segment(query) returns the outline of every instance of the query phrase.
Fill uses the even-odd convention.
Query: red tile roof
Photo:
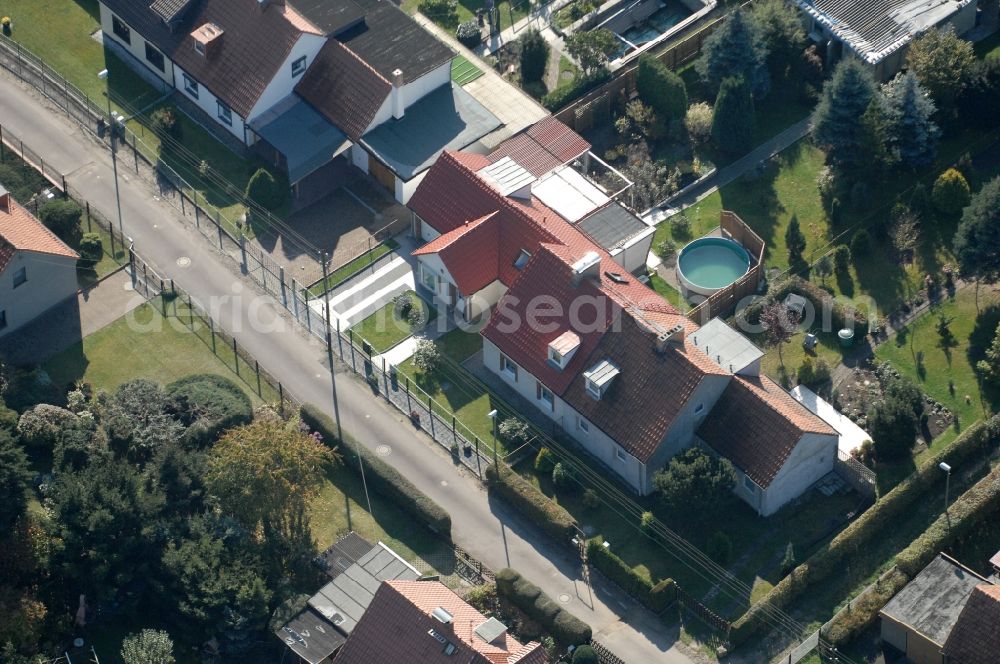
[[[340,129],[353,141],[357,141],[366,131],[392,90],[391,83],[372,68],[346,46],[335,39],[330,39],[324,46],[299,83],[295,86],[295,91]]]
[[[1000,654],[1000,586],[984,584],[976,587],[969,597],[948,637],[943,651],[949,662],[956,664],[995,664]]]
[[[380,586],[371,603],[334,660],[338,664],[365,664],[405,662],[411,664],[546,664],[544,648],[536,642],[522,644],[507,632],[488,644],[473,631],[488,619],[444,585],[436,581],[385,581]],[[433,617],[434,609],[444,608],[453,618],[451,624],[445,624]],[[457,648],[451,656],[444,653],[445,646],[431,634],[431,629]]]
[[[498,265],[500,224],[498,220],[500,212],[492,212],[485,216],[458,227],[442,235],[413,252],[414,255],[438,254],[447,267],[459,291],[465,296],[471,296],[497,279],[499,274]],[[475,256],[475,260],[466,260],[471,256]]]
[[[5,206],[0,198],[0,273],[4,270],[18,251],[24,251],[65,257],[75,259],[80,255],[68,246],[47,228],[26,209],[15,201],[9,195],[5,199],[9,202]]]
[[[723,394],[697,432],[700,437],[721,455],[727,458],[761,487],[768,488],[804,434],[813,433],[837,436],[836,431],[806,408],[768,377],[746,377],[737,375],[733,377]]]
[[[529,127],[524,131],[504,141],[488,157],[491,163],[508,156],[535,176],[540,177],[586,152],[591,146],[588,142],[556,118],[550,116]]]

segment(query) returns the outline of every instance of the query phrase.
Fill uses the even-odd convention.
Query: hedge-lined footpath
[[[848,643],[876,619],[879,611],[903,586],[916,576],[942,551],[964,536],[977,525],[1000,509],[1000,465],[961,496],[951,505],[947,516],[943,514],[897,556],[895,566],[886,577],[856,600],[850,611],[839,614],[831,623],[826,635],[837,647]]]
[[[534,486],[511,469],[505,467],[499,475],[494,466],[489,466],[485,473],[489,488],[511,504],[529,519],[562,544],[568,544],[576,532],[576,522],[567,510],[546,496]]]
[[[436,532],[450,539],[451,535],[451,517],[445,510],[413,485],[410,481],[398,473],[395,469],[373,454],[345,432],[344,439],[338,439],[335,433],[336,427],[332,420],[315,406],[308,404],[301,408],[301,420],[312,430],[321,434],[324,443],[330,446],[338,446],[345,457],[360,456],[365,466],[365,479],[368,486],[394,503],[401,509],[422,522]],[[358,472],[358,465],[347,461],[346,467]]]
[[[603,537],[597,536],[587,542],[587,560],[591,564],[635,599],[656,613],[661,613],[677,599],[677,584],[671,579],[665,579],[655,584],[635,572],[633,568],[603,545]]]
[[[589,644],[592,638],[592,630],[588,625],[564,609],[554,601],[537,586],[523,578],[518,571],[508,568],[496,572],[496,582],[497,592],[542,626],[544,630],[566,646]]]
[[[966,461],[988,454],[1000,440],[1000,414],[988,420],[972,425],[949,447],[926,460],[921,467],[874,505],[834,538],[828,546],[819,550],[782,580],[733,624],[729,639],[733,645],[740,645],[759,633],[768,624],[763,608],[766,604],[783,610],[807,591],[839,570],[849,556],[855,556],[886,529],[891,528],[894,520],[903,516],[909,507],[931,489],[943,483],[945,478],[937,466],[943,461],[955,467],[967,466]]]

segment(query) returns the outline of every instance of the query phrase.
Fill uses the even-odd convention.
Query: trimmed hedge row
[[[565,645],[579,645],[591,643],[592,629],[585,623],[561,607],[537,586],[524,578],[516,570],[505,568],[496,573],[497,592],[542,626],[544,630]]]
[[[589,75],[580,74],[569,84],[558,87],[544,96],[541,101],[542,105],[550,111],[555,112],[588,92],[611,79],[611,72],[605,68],[601,68]]]
[[[606,576],[638,601],[657,613],[664,611],[677,597],[677,584],[671,579],[665,579],[655,584],[638,574],[618,556],[603,546],[603,537],[597,536],[587,542],[587,560]]]
[[[850,612],[844,611],[833,620],[826,635],[835,645],[840,646],[849,642],[877,618],[878,613],[895,594],[922,570],[942,551],[967,534],[977,525],[1000,509],[1000,465],[961,496],[950,506],[948,515],[942,515],[896,557],[896,564],[889,576],[856,600]]]
[[[345,456],[360,456],[365,466],[365,480],[370,488],[387,498],[401,509],[425,524],[436,532],[450,539],[451,535],[451,517],[445,510],[413,485],[410,481],[398,473],[395,469],[373,454],[345,432],[344,439],[338,439],[335,434],[336,428],[332,420],[315,406],[308,403],[301,408],[301,420],[312,430],[321,434],[325,444],[331,446],[338,445]],[[357,470],[357,464],[347,462],[346,467]]]
[[[961,466],[967,460],[990,451],[1000,439],[1000,414],[984,422],[979,422],[970,427],[949,447],[928,459],[913,473],[835,537],[828,546],[821,549],[796,568],[733,624],[729,638],[734,645],[739,645],[758,633],[767,624],[763,609],[765,603],[783,610],[813,586],[840,570],[846,559],[875,539],[897,519],[903,517],[910,506],[930,490],[945,481],[937,465],[943,461],[953,466]]]
[[[743,315],[748,322],[756,324],[764,307],[771,301],[782,301],[792,292],[808,299],[814,308],[817,322],[821,322],[825,308],[830,310],[830,321],[836,329],[849,328],[867,333],[868,321],[867,315],[862,311],[846,306],[817,285],[798,276],[792,276],[776,282],[769,288],[766,296],[750,305],[744,310]]]
[[[533,485],[512,470],[506,470],[498,475],[494,466],[489,466],[486,470],[486,476],[490,490],[509,502],[519,511],[559,542],[567,544],[576,533],[576,522],[567,510],[546,496]]]

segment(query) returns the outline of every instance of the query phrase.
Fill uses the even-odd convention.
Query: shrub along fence
[[[498,595],[505,598],[531,618],[540,624],[543,629],[563,644],[576,646],[590,643],[592,636],[592,628],[562,607],[534,584],[522,577],[520,573],[510,568],[506,568],[496,573],[496,583]]]
[[[604,539],[599,536],[587,541],[587,561],[634,598],[656,613],[661,614],[677,600],[677,584],[671,579],[664,579],[655,584],[640,575],[619,557],[604,546]]]
[[[733,645],[739,645],[760,634],[767,623],[767,608],[785,609],[794,601],[841,569],[848,557],[855,555],[873,541],[898,518],[902,517],[910,506],[945,480],[938,466],[943,461],[955,467],[969,468],[974,464],[984,463],[1000,441],[1000,414],[988,420],[972,425],[949,447],[926,460],[918,469],[834,538],[828,546],[818,551],[796,568],[733,624],[730,636]]]
[[[576,522],[566,509],[556,503],[519,475],[512,469],[503,467],[499,473],[492,464],[486,471],[486,477],[491,491],[495,492],[510,503],[531,521],[560,543],[568,543],[577,533]]]

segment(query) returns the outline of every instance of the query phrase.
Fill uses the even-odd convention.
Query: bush
[[[611,76],[610,72],[605,68],[600,68],[588,74],[577,75],[571,83],[558,87],[544,96],[541,101],[542,105],[550,111],[557,111],[588,92],[609,80]]]
[[[662,260],[666,259],[677,251],[676,243],[671,238],[665,238],[656,244],[655,251],[656,255]]]
[[[852,238],[850,248],[851,254],[856,257],[867,256],[871,249],[871,242],[869,234],[866,229],[862,229],[856,232],[855,232]]]
[[[664,579],[655,585],[639,574],[619,557],[604,546],[604,539],[599,536],[587,541],[587,560],[612,581],[635,599],[655,612],[660,613],[676,599],[678,588],[672,579]]]
[[[452,29],[456,27],[458,23],[458,19],[457,4],[456,0],[421,0],[418,6],[420,12],[439,25],[447,29]]]
[[[544,475],[548,475],[552,473],[557,461],[555,456],[548,447],[542,447],[537,454],[534,463],[534,467],[537,472]]]
[[[490,490],[495,492],[510,503],[530,521],[534,523],[560,543],[569,543],[576,532],[576,522],[567,510],[550,499],[535,487],[510,469],[498,474],[495,467],[491,465],[486,470],[486,476]]]
[[[782,301],[791,293],[799,294],[809,300],[816,313],[817,321],[824,320],[825,311],[829,311],[830,321],[836,328],[864,329],[867,333],[868,319],[863,311],[853,309],[834,298],[818,285],[797,276],[793,276],[770,284],[766,297],[758,300],[743,310],[742,317],[747,321],[754,324],[758,323],[762,312],[769,303]]]
[[[556,488],[562,491],[569,492],[574,492],[581,487],[576,479],[576,475],[572,467],[560,461],[555,464],[552,473],[552,481]]]
[[[245,192],[247,198],[268,210],[275,210],[283,203],[286,192],[282,186],[266,168],[259,168],[249,180]]]
[[[670,218],[671,230],[673,237],[683,240],[685,240],[691,237],[691,224],[690,220],[684,212],[681,212]]]
[[[706,553],[711,559],[720,564],[724,564],[728,563],[732,555],[733,546],[729,537],[724,533],[720,531],[716,531],[711,536],[706,546]]]
[[[52,200],[39,207],[38,216],[44,225],[61,239],[68,244],[76,246],[82,238],[81,218],[83,210],[76,203],[70,200]]]
[[[639,98],[652,109],[663,122],[669,124],[684,120],[688,105],[688,97],[684,81],[659,60],[649,55],[642,55],[639,60],[636,78],[636,84]]]
[[[346,433],[342,439],[338,439],[335,434],[336,429],[332,420],[313,405],[307,404],[301,408],[301,419],[310,429],[320,434],[324,443],[331,447],[338,446],[345,458],[345,467],[354,471],[358,469],[358,464],[346,460],[348,456],[360,457],[364,464],[366,484],[374,491],[382,495],[401,509],[443,536],[450,539],[451,533],[451,517],[445,510],[418,489],[408,480],[392,467],[370,452]]]
[[[502,421],[498,427],[498,433],[501,439],[506,443],[513,446],[518,447],[527,443],[531,438],[531,430],[527,423],[517,418],[511,417]],[[538,455],[541,456],[541,450]]]
[[[402,293],[393,298],[393,312],[396,318],[402,320],[406,320],[414,307],[414,302],[412,296],[408,293]]]
[[[601,504],[601,500],[598,494],[592,489],[589,488],[584,490],[582,501],[585,508],[589,510],[597,509]]]
[[[588,645],[582,645],[573,652],[572,660],[572,664],[601,664],[598,656],[592,647]]]
[[[841,244],[836,247],[834,254],[834,259],[835,269],[838,274],[845,274],[849,271],[851,256],[850,248],[845,244]]]
[[[77,416],[70,411],[59,407],[47,404],[39,404],[22,414],[18,420],[17,431],[22,443],[28,447],[46,451],[51,451],[63,431],[74,426],[77,422]]]
[[[468,48],[473,49],[479,45],[482,40],[481,31],[477,20],[473,18],[459,24],[456,30],[456,38],[460,43]]]
[[[538,30],[532,27],[517,39],[521,78],[523,82],[532,82],[541,80],[545,73],[551,47]]]
[[[186,445],[202,447],[217,440],[222,432],[233,427],[251,423],[253,417],[253,408],[249,397],[236,383],[225,377],[213,374],[195,374],[181,379],[167,385],[168,410],[186,427],[182,440]]]
[[[18,367],[5,371],[7,389],[3,397],[7,407],[21,413],[37,404],[62,404],[66,402],[63,392],[55,386],[47,372],[37,367]]]
[[[642,530],[648,534],[652,534],[654,531],[656,520],[654,515],[650,510],[642,513],[640,521],[640,526]]]
[[[496,573],[497,594],[504,597],[531,618],[537,622],[548,632],[565,645],[580,645],[589,643],[592,637],[592,631],[590,627],[557,604],[534,584],[526,580],[515,570],[505,568]]]
[[[733,624],[729,638],[734,645],[745,643],[769,623],[762,608],[767,605],[782,609],[842,569],[846,560],[891,529],[895,521],[907,513],[916,501],[939,489],[945,480],[938,466],[942,461],[956,467],[990,453],[1000,441],[1000,416],[995,415],[988,420],[971,425],[951,446],[926,459],[917,470],[849,525],[826,546],[808,558],[780,582]]]
[[[427,318],[423,306],[413,306],[409,311],[405,319],[407,322],[411,330],[420,330],[427,324]]]
[[[699,102],[694,104],[690,105],[684,117],[684,126],[688,133],[689,138],[696,144],[701,144],[707,141],[711,136],[711,132],[713,116],[713,109],[707,102]]]
[[[811,357],[806,357],[797,372],[797,378],[799,383],[806,386],[811,387],[822,385],[829,381],[831,377],[831,370],[828,363],[822,359],[817,359],[814,363]]]
[[[934,183],[931,196],[934,206],[943,213],[950,215],[958,215],[964,207],[969,205],[971,198],[971,190],[965,177],[957,169],[949,168],[940,175]]]
[[[96,233],[84,233],[78,247],[78,251],[81,257],[81,263],[87,266],[92,266],[99,262],[103,256],[103,247],[101,237]]]
[[[176,139],[181,138],[182,131],[181,129],[182,125],[178,122],[176,115],[172,108],[159,108],[151,113],[150,118],[151,127],[156,133],[168,135]]]
[[[420,339],[417,343],[412,357],[413,363],[418,370],[426,374],[432,374],[436,372],[440,365],[441,361],[441,354],[436,344],[432,341],[428,339]]]
[[[704,513],[708,514],[720,508],[732,498],[732,489],[735,484],[735,474],[731,463],[727,460],[710,454],[698,446],[688,448],[673,457],[665,468],[655,473],[653,479],[653,486],[660,503],[668,513],[680,514],[686,512],[692,504],[697,504]]]
[[[729,155],[739,155],[745,153],[752,147],[755,124],[755,113],[754,102],[750,87],[743,78],[728,78],[723,81],[718,93],[714,109],[711,135],[718,148]]]

